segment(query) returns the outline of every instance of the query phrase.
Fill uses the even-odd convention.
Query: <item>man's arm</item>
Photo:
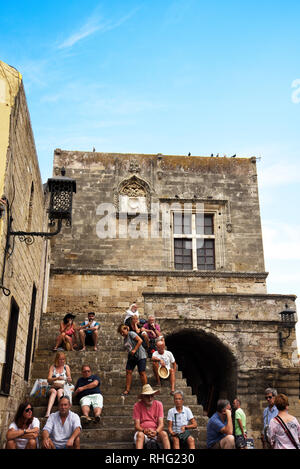
[[[80,435],[81,429],[80,427],[77,427],[74,431],[69,439],[66,444],[67,448],[72,448],[74,444],[75,439]]]
[[[52,443],[50,439],[50,436],[48,430],[44,430],[43,428],[42,435],[42,447],[46,448],[47,449],[51,449],[52,447]]]
[[[86,385],[79,387],[78,386],[74,392],[74,395],[78,395],[76,394],[80,393],[85,390],[92,389],[96,387],[100,384],[98,379],[95,379],[94,381]]]
[[[242,421],[241,419],[237,419],[239,426],[241,430],[243,436],[245,437],[245,433],[243,427]]]
[[[175,436],[176,434],[173,430],[173,422],[172,420],[168,420],[168,431],[171,436]]]
[[[159,420],[158,428],[157,426],[156,432],[157,434],[163,430],[164,426],[164,419],[163,417],[159,417],[158,422]]]
[[[228,408],[227,410],[226,408],[227,425],[220,429],[220,432],[225,434],[228,435],[232,435],[233,433],[233,426],[232,421],[231,412]]]

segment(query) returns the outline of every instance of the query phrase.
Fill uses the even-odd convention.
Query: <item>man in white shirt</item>
[[[169,409],[167,416],[168,426],[168,431],[170,435],[172,443],[173,449],[180,449],[180,443],[187,444],[189,449],[195,449],[195,441],[189,430],[197,428],[197,423],[190,408],[183,405],[184,396],[182,391],[175,391],[174,396],[174,401],[175,407]]]
[[[43,429],[42,434],[42,447],[45,449],[80,449],[80,439],[81,425],[79,416],[70,410],[71,406],[69,398],[66,396],[62,396],[58,404],[59,409],[57,412],[50,414],[46,424]]]
[[[156,343],[157,349],[153,354],[152,357],[153,366],[153,370],[156,381],[157,386],[161,386],[160,378],[159,373],[159,367],[162,366],[166,368],[169,372],[169,376],[170,380],[171,390],[170,394],[174,396],[175,384],[175,380],[176,364],[175,359],[172,352],[165,350],[165,344],[164,340],[160,340]]]

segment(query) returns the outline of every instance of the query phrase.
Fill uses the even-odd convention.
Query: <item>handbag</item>
[[[48,383],[47,379],[36,379],[35,383],[34,384],[30,393],[30,397],[42,397],[46,396],[50,387]]]
[[[277,415],[275,418],[275,419],[281,426],[284,430],[286,434],[292,443],[295,447],[296,449],[300,449],[293,436],[288,428],[282,419]]]
[[[60,389],[64,388],[65,382],[66,381],[58,379],[54,381],[52,387],[54,387],[56,389]]]

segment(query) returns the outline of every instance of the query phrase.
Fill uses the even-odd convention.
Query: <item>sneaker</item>
[[[101,421],[100,416],[96,416],[94,419],[95,424],[96,423],[100,423],[100,419]]]

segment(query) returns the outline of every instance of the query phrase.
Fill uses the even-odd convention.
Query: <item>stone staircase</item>
[[[137,370],[134,370],[131,392],[127,397],[120,396],[125,387],[125,367],[127,359],[127,354],[123,348],[123,339],[117,332],[117,327],[123,321],[119,314],[96,314],[96,318],[100,324],[98,350],[94,352],[92,347],[87,347],[86,351],[79,351],[65,352],[71,371],[73,385],[81,375],[81,368],[83,364],[89,364],[93,373],[98,374],[101,380],[101,391],[103,395],[104,403],[101,420],[99,424],[92,422],[84,426],[81,435],[81,449],[133,449],[134,424],[132,418],[133,405],[137,401],[141,388],[141,384]],[[54,313],[43,314],[41,321],[38,347],[35,353],[30,382],[28,384],[28,394],[37,378],[47,378],[48,370],[54,359],[56,353],[52,351],[59,330],[59,326],[62,316]],[[176,388],[184,392],[184,404],[190,407],[198,424],[198,429],[191,431],[196,441],[196,449],[205,447],[207,417],[203,415],[202,406],[198,405],[196,396],[192,395],[191,387],[187,386],[186,380],[182,378],[182,374],[179,369],[176,373]],[[169,381],[162,382],[161,392],[155,397],[162,402],[164,407],[165,418],[169,409],[174,406],[173,399],[170,393]],[[44,417],[46,410],[47,398],[31,398],[35,411],[35,416],[41,420],[41,430],[47,421]],[[152,369],[151,360],[147,358],[147,366],[146,371],[149,385],[155,385]],[[81,415],[78,398],[74,397],[71,410]],[[76,319],[77,325],[87,317],[83,314],[77,314]],[[55,402],[52,412],[56,411],[57,407]],[[165,419],[165,430],[168,424]]]

